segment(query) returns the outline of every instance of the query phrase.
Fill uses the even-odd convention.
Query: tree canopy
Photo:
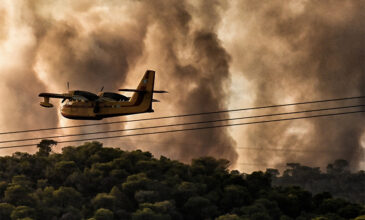
[[[313,168],[296,163],[296,164],[291,163],[287,164],[288,168],[284,171],[281,177],[276,169],[270,169],[266,170],[273,176],[273,185],[280,186],[290,186],[295,185],[300,186],[314,194],[325,192],[330,192],[333,196],[345,199],[365,205],[365,171],[361,170],[351,174],[349,167],[349,162],[339,158],[327,166],[326,172],[321,172],[318,167]]]
[[[276,172],[272,170],[265,172],[255,172],[248,174],[228,170],[229,161],[210,157],[195,158],[190,165],[164,157],[154,158],[151,153],[138,150],[132,151],[124,151],[117,148],[104,148],[100,142],[85,143],[76,147],[71,146],[63,148],[62,153],[52,153],[51,148],[57,142],[45,139],[38,146],[39,152],[32,154],[18,152],[10,156],[0,157],[0,219],[101,219],[129,219],[133,220],[146,219],[166,220],[193,219],[207,219],[230,220],[248,219],[259,220],[271,219],[275,220],[292,219],[362,219],[361,215],[365,215],[364,206],[339,198],[332,197],[331,193],[319,193],[314,195],[300,187],[292,186],[271,186],[271,179]],[[328,167],[330,175],[337,175],[348,172],[343,161]],[[293,165],[293,170],[284,175],[294,175],[300,165]],[[311,174],[318,174],[318,170],[310,170]]]

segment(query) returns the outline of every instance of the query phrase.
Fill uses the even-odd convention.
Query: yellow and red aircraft
[[[152,106],[152,102],[158,102],[158,100],[153,99],[153,93],[166,93],[166,91],[160,91],[154,90],[155,71],[147,70],[141,81],[136,89],[119,89],[119,91],[130,92],[135,92],[130,98],[120,94],[111,92],[99,92],[97,95],[91,92],[76,90],[63,94],[49,93],[40,93],[38,97],[43,97],[44,101],[39,103],[42,106],[47,108],[54,107],[49,101],[50,98],[58,98],[62,99],[61,114],[65,117],[71,119],[94,120],[99,120],[104,118],[111,117],[134,114],[149,112],[153,112]]]

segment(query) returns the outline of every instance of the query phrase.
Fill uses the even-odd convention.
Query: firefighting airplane
[[[153,99],[153,93],[168,93],[165,91],[154,90],[155,71],[147,70],[139,84],[137,89],[119,89],[119,91],[130,92],[135,92],[130,98],[117,93],[107,92],[99,92],[97,95],[91,92],[76,90],[63,94],[49,93],[40,93],[38,97],[43,97],[44,101],[39,104],[45,108],[50,108],[54,106],[49,102],[49,98],[56,98],[63,99],[62,103],[66,102],[61,108],[61,114],[65,117],[70,119],[93,120],[99,120],[104,118],[111,117],[134,114],[150,112],[154,112],[152,108],[152,102],[158,102],[158,100]]]

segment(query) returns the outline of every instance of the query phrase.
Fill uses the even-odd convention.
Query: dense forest
[[[301,219],[331,220],[336,219],[365,219],[365,206],[340,198],[332,197],[331,193],[324,192],[317,194],[313,194],[297,186],[272,186],[271,179],[273,172],[254,172],[248,175],[228,168],[230,161],[208,157],[194,159],[190,165],[175,161],[162,156],[158,159],[153,157],[151,153],[138,150],[129,152],[114,148],[104,148],[100,142],[85,143],[76,147],[69,146],[62,149],[62,153],[52,153],[52,148],[57,142],[50,140],[44,140],[37,145],[38,151],[35,155],[21,152],[15,153],[11,156],[0,157],[0,220],[15,219],[62,219],[66,220],[79,219],[99,220],[114,219],[153,220],[206,219],[229,220],[263,220],[276,219],[280,220]],[[281,178],[296,176],[288,173]]]
[[[327,166],[326,173],[322,173],[319,167],[311,168],[313,167],[304,166],[298,163],[288,163],[287,166],[289,168],[284,171],[282,176],[278,176],[280,171],[273,169],[267,169],[267,172],[272,173],[272,183],[276,186],[285,186],[298,185],[314,194],[320,193],[326,191],[330,193],[335,197],[343,198],[353,202],[359,203],[365,205],[365,171],[363,170],[353,173],[350,172],[348,161],[340,159],[335,161]]]

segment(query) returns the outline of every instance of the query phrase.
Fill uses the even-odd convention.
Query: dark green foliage
[[[38,144],[37,145],[38,149],[39,147],[39,151],[37,153],[38,156],[48,156],[52,149],[53,144],[54,145],[57,145],[57,142],[53,140],[43,140]]]
[[[86,143],[78,147],[64,147],[61,154],[51,153],[51,147],[57,143],[51,140],[44,140],[38,145],[39,151],[34,155],[18,152],[10,156],[0,157],[0,219],[61,219],[65,220],[88,219],[93,220],[134,219],[178,220],[187,219],[249,220],[334,219],[350,219],[365,214],[365,208],[342,199],[334,198],[328,193],[312,194],[298,187],[271,187],[271,181],[278,173],[274,170],[249,174],[243,174],[236,170],[228,171],[229,162],[208,157],[193,159],[191,166],[163,157],[156,159],[148,152],[143,152],[139,150],[128,152],[112,148],[104,148],[101,143],[96,142]],[[286,172],[283,178],[298,176],[303,180],[311,176],[321,176],[320,170],[300,166],[300,164],[290,164],[291,169]],[[335,176],[349,175],[345,161],[338,161],[328,167],[328,172]]]
[[[223,209],[224,210],[228,212],[231,208],[232,207],[241,207],[241,206],[250,204],[252,199],[248,189],[246,187],[239,185],[229,185],[225,187],[224,187],[221,200],[220,199],[220,204]]]
[[[10,216],[13,211],[15,207],[12,205],[8,203],[0,203],[0,219],[3,220],[9,220],[11,219]]]
[[[96,195],[96,196],[92,201],[92,205],[93,205],[95,209],[102,208],[106,208],[115,207],[115,203],[116,199],[113,195],[109,195],[105,193],[100,193]]]
[[[56,203],[59,207],[67,207],[69,206],[76,207],[80,208],[82,204],[82,198],[81,194],[71,187],[65,187],[61,186],[61,187],[53,192],[53,196]]]
[[[132,220],[147,220],[145,219],[152,220],[172,220],[172,219],[169,215],[157,213],[152,210],[149,208],[144,208],[142,209],[138,209],[132,216]]]
[[[97,210],[94,215],[94,219],[97,220],[112,220],[114,219],[114,215],[112,211],[108,209],[102,208],[101,208]]]
[[[194,196],[196,197],[190,197],[186,202],[183,207],[184,213],[188,214],[187,215],[187,219],[204,219],[211,218],[215,216],[217,216],[218,212],[217,207],[213,204],[207,199],[203,197],[199,196]]]
[[[365,171],[361,170],[355,173],[350,172],[349,162],[345,160],[339,159],[328,165],[325,173],[321,172],[318,167],[314,168],[301,165],[298,163],[291,163],[287,164],[288,168],[284,171],[282,176],[278,176],[278,171],[273,169],[267,169],[267,173],[271,175],[273,181],[273,185],[282,186],[290,186],[295,185],[300,186],[314,194],[321,193],[327,191],[336,197],[340,197],[358,203],[365,204]]]
[[[348,204],[344,207],[341,207],[338,211],[339,215],[345,218],[350,219],[348,218],[353,218],[357,217],[361,213],[362,207],[360,205],[354,204]]]
[[[218,220],[241,220],[241,218],[235,214],[225,214],[227,215],[222,215],[215,219]]]
[[[35,216],[35,210],[33,208],[25,206],[18,206],[12,211],[11,215],[11,219],[18,219],[29,218],[33,219]]]

